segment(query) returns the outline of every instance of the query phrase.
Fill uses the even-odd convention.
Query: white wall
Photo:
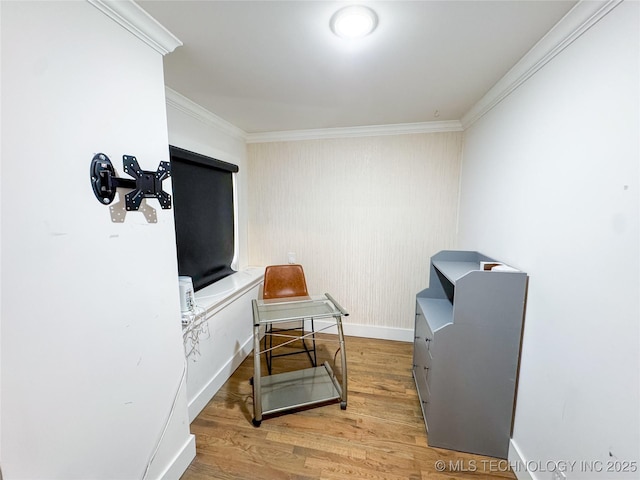
[[[454,247],[462,134],[459,132],[449,132],[249,144],[249,210],[250,262],[265,265],[287,262],[287,252],[295,252],[297,261],[304,266],[309,288],[318,293],[329,292],[350,312],[344,323],[346,334],[412,341],[415,310],[415,294],[428,285],[429,257],[438,251]]]
[[[88,170],[94,153],[101,151],[110,156],[122,176],[122,154],[136,154],[143,169],[155,170],[161,160],[168,160],[162,56],[86,2],[2,2],[2,314],[1,457],[4,479],[141,479],[175,401],[175,409],[147,478],[159,478],[170,468],[165,478],[177,478],[195,454],[193,438],[189,433],[185,389],[181,381],[185,362],[182,348],[173,219],[173,210],[162,210],[154,199],[147,202],[157,213],[157,223],[148,223],[140,212],[130,212],[123,223],[112,223],[109,209],[93,196]]]
[[[640,3],[625,1],[465,132],[459,227],[459,248],[479,250],[529,272],[530,282],[512,450],[527,462],[578,461],[567,473],[567,478],[638,478],[638,473],[589,473],[579,462],[592,462],[639,461],[640,442],[639,347],[639,259],[639,45]],[[551,480],[551,472],[532,472],[534,479]]]

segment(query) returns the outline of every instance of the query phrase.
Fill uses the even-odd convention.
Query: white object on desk
[[[192,278],[188,276],[179,276],[179,281],[180,303],[182,313],[192,312],[195,306],[194,293]]]

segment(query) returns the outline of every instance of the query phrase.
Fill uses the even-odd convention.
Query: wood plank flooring
[[[341,479],[392,480],[459,479],[482,480],[515,479],[506,461],[429,447],[411,369],[412,363],[412,344],[392,341],[346,337],[348,377],[348,407],[342,411],[337,403],[264,419],[259,429],[252,425],[252,388],[248,380],[253,376],[252,354],[244,361],[191,425],[191,430],[196,436],[197,456],[180,480],[229,479],[256,479],[334,480]],[[309,367],[309,361],[305,354],[274,359],[274,373]],[[333,335],[322,335],[318,345],[318,363],[328,360],[331,366],[338,347]],[[334,370],[340,371],[339,356]]]

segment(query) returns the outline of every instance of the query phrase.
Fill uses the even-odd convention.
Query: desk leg
[[[345,345],[344,338],[341,316],[335,316],[338,330],[339,341],[341,356],[341,360],[342,384],[342,388],[340,406],[342,410],[345,410],[347,406],[347,365]]]
[[[253,337],[254,368],[253,383],[253,403],[254,417],[252,422],[255,427],[259,427],[262,420],[261,387],[261,370],[260,347],[260,326],[254,324]]]

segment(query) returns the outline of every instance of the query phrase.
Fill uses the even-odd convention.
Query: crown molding
[[[247,134],[245,131],[207,110],[191,100],[168,87],[165,86],[166,105],[190,116],[195,119],[215,128],[232,137],[242,140],[246,140]]]
[[[86,0],[92,5],[120,25],[157,51],[163,55],[165,55],[173,51],[178,47],[183,45],[182,42],[132,0]]]
[[[461,125],[466,129],[493,108],[528,79],[611,11],[624,0],[590,1],[581,0],[539,41],[532,47],[518,63],[513,67],[461,118]]]
[[[263,143],[285,141],[290,141],[345,138],[376,136],[409,134],[446,132],[459,131],[463,130],[461,123],[456,120],[450,121],[411,123],[384,125],[363,126],[299,130],[253,133],[248,133],[246,139],[247,143]]]

